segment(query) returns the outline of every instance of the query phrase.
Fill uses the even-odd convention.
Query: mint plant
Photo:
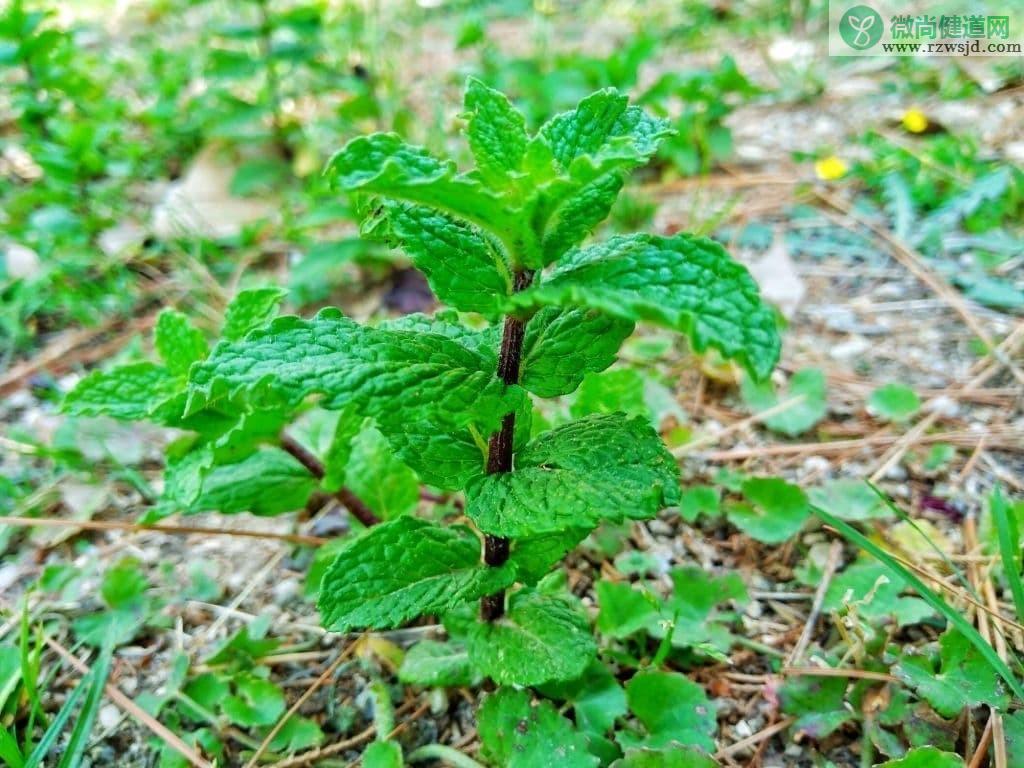
[[[571,548],[602,522],[649,518],[680,499],[676,464],[647,420],[616,413],[590,416],[532,436],[532,396],[550,398],[572,393],[586,374],[607,368],[638,320],[683,332],[696,352],[713,348],[760,380],[772,370],[780,351],[775,322],[747,271],[711,239],[637,234],[579,247],[608,213],[630,170],[646,163],[672,129],[613,90],[598,91],[528,136],[524,118],[501,93],[470,79],[465,96],[466,134],[477,167],[467,173],[388,132],[356,138],[332,158],[325,173],[362,214],[361,234],[403,249],[450,311],[362,325],[329,308],[311,319],[281,317],[241,338],[223,339],[208,357],[190,367],[183,419],[230,411],[253,423],[273,416],[284,423],[313,399],[319,408],[371,419],[394,451],[428,485],[465,495],[465,521],[451,526],[403,515],[374,526],[343,547],[324,575],[318,601],[325,626],[335,631],[394,628],[425,614],[443,616],[454,641],[466,650],[471,670],[501,683],[531,685],[578,677],[597,653],[586,616],[576,598],[547,587],[543,577]],[[479,617],[469,606],[480,600]]]

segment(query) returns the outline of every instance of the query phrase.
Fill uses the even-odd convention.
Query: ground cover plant
[[[1022,414],[1020,65],[1016,59],[828,58],[825,14],[817,5],[732,0],[722,3],[459,3],[160,0],[117,5],[20,0],[0,9],[0,765],[24,766],[582,766],[1002,768],[1023,762]]]

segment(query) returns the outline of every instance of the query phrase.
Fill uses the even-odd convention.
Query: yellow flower
[[[902,118],[902,126],[909,132],[917,134],[923,133],[929,127],[929,121],[925,114],[916,108],[911,108],[906,111]]]
[[[848,168],[847,164],[841,159],[834,155],[828,156],[815,162],[815,171],[818,178],[827,181],[831,181],[839,179],[846,175]]]

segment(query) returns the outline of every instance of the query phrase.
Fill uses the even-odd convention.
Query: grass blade
[[[852,526],[819,507],[811,505],[811,508],[819,518],[846,538],[876,558],[896,576],[911,585],[925,602],[945,617],[947,621],[969,640],[992,668],[1004,681],[1017,699],[1024,700],[1024,690],[1010,669],[1000,658],[990,644],[983,639],[976,629],[939,595],[929,587],[917,576]]]
[[[25,768],[38,768],[57,740],[78,702],[84,695],[89,685],[91,672],[81,679],[79,683],[68,696],[61,708],[51,721],[49,726],[25,762]]]
[[[1024,619],[1024,583],[1022,583],[1019,556],[1019,532],[1015,514],[1010,511],[1000,488],[996,487],[989,500],[989,509],[998,534],[999,547],[1005,575],[1010,587],[1016,610],[1018,620]]]
[[[113,651],[112,646],[104,645],[101,649],[95,664],[90,672],[91,678],[82,709],[73,729],[68,743],[57,768],[77,768],[80,764],[104,695],[104,690],[111,666]]]
[[[12,733],[2,726],[0,726],[0,759],[12,768],[24,768],[25,763],[16,738]]]

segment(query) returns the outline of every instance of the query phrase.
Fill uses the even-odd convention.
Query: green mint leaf
[[[565,530],[517,539],[513,542],[510,560],[515,564],[517,572],[517,580],[526,584],[534,584],[544,577],[553,566],[590,533],[590,528],[569,528]]]
[[[478,685],[482,677],[472,668],[467,649],[461,644],[453,641],[443,642],[425,640],[417,643],[406,652],[397,676],[401,682],[426,687],[452,687]]]
[[[414,313],[387,320],[377,326],[381,330],[410,331],[440,335],[457,341],[469,350],[479,354],[486,359],[485,365],[497,365],[498,355],[501,333],[501,324],[489,325],[481,329],[472,328],[460,322],[457,311],[443,310],[431,316],[421,313]]]
[[[531,155],[540,157],[549,152],[554,165],[550,172],[556,177],[540,189],[533,218],[542,227],[541,260],[528,266],[540,267],[550,263],[584,239],[608,215],[629,171],[647,162],[663,139],[673,132],[667,122],[647,115],[641,108],[628,106],[628,98],[613,89],[605,89],[585,98],[574,110],[555,116],[541,128],[530,149]]]
[[[615,361],[619,347],[635,328],[633,322],[588,309],[565,309],[546,307],[537,312],[526,326],[523,345],[520,384],[526,389],[541,397],[555,397],[573,392],[580,384],[586,373],[603,371]]]
[[[937,667],[927,655],[913,651],[902,656],[898,664],[893,667],[892,673],[914,689],[943,717],[952,718],[960,714],[962,710],[986,704],[1001,710],[1009,703],[1009,696],[997,674],[968,640],[955,629],[948,629],[939,640],[939,662]]]
[[[611,768],[718,768],[719,764],[712,758],[695,747],[675,745],[659,750],[644,749],[636,750],[629,750],[624,757],[611,764]]]
[[[493,568],[481,564],[479,539],[467,528],[460,525],[442,528],[412,517],[401,517],[373,527],[339,553],[324,575],[318,602],[324,626],[333,631],[344,632],[357,628],[383,629],[396,627],[420,615],[442,613],[462,602],[496,592],[509,586],[514,578],[514,567]]]
[[[497,243],[487,238],[477,229],[443,212],[422,206],[386,202],[378,215],[388,226],[377,235],[408,255],[415,267],[425,275],[432,290],[441,301],[457,310],[480,313],[490,318],[500,315],[504,300],[512,291],[512,280],[507,263]]]
[[[528,140],[523,114],[519,113],[504,94],[487,86],[476,78],[468,78],[464,100],[468,120],[467,137],[480,174],[489,185],[501,187],[508,184],[520,174]]]
[[[348,473],[348,464],[353,451],[353,442],[364,428],[365,419],[357,413],[354,407],[340,410],[330,442],[325,449],[323,457],[324,475],[320,483],[326,491],[334,493],[344,486]]]
[[[191,369],[188,412],[222,401],[245,397],[258,406],[296,405],[315,393],[322,395],[319,405],[330,410],[353,404],[368,416],[374,417],[385,434],[402,431],[405,422],[425,420],[447,427],[460,427],[475,420],[486,434],[498,427],[502,415],[517,408],[525,397],[522,390],[499,381],[487,358],[444,336],[363,327],[333,310],[324,310],[311,320],[283,316],[264,328],[251,332],[243,341],[219,343],[208,360]]]
[[[565,598],[543,594],[532,589],[525,588],[508,597],[508,610],[502,618],[492,622],[478,622],[470,626],[466,640],[473,665],[497,683],[530,686],[558,680],[576,679],[596,655],[596,648],[587,619],[575,598]]]
[[[603,520],[620,521],[624,516],[636,519],[650,518],[664,507],[677,503],[679,494],[678,468],[651,425],[642,419],[614,414],[584,418],[542,434],[516,454],[516,469],[512,472],[475,478],[467,488],[467,513],[485,533],[515,538],[558,532],[570,528],[593,528]]]
[[[244,290],[238,293],[226,308],[221,338],[231,341],[242,339],[249,332],[270,322],[277,314],[280,304],[287,292],[277,287],[260,288]]]
[[[627,732],[619,733],[618,740],[623,747],[665,747],[674,742],[698,747],[711,752],[715,746],[711,735],[717,726],[714,708],[701,687],[679,673],[651,671],[638,673],[625,685],[629,708],[646,729],[647,737],[639,738]]]
[[[645,381],[643,375],[634,368],[619,368],[599,373],[590,373],[585,376],[570,405],[570,414],[577,419],[594,414],[606,414],[621,412],[631,416],[641,416],[649,420],[652,414],[645,397]]]
[[[181,389],[180,379],[165,368],[149,362],[141,362],[123,366],[107,371],[94,371],[81,380],[73,390],[66,395],[61,408],[67,414],[78,416],[108,416],[120,420],[135,421],[150,420],[161,422],[171,419],[175,414],[165,406]]]
[[[624,319],[650,322],[685,333],[698,354],[712,347],[727,358],[736,360],[758,379],[768,376],[778,359],[781,346],[772,310],[761,301],[756,284],[745,267],[731,259],[720,244],[707,238],[682,235],[667,238],[643,234],[615,237],[604,243],[572,251],[557,264],[550,277],[538,286],[513,297],[516,305],[587,306]]]
[[[407,144],[395,133],[378,133],[353,139],[329,161],[326,172],[338,189],[348,192],[361,192],[395,201],[427,206],[496,234],[504,239],[512,237],[519,227],[517,220],[506,212],[498,199],[473,178],[458,175],[454,162],[436,158],[423,148]]]
[[[180,312],[170,309],[163,309],[158,316],[154,333],[154,344],[168,371],[173,375],[180,376],[187,374],[191,364],[206,357],[209,352],[209,348],[205,338],[201,331],[193,327],[187,316]]]
[[[316,481],[297,460],[280,449],[270,447],[257,450],[236,463],[215,464],[211,448],[194,450],[175,462],[169,463],[166,471],[164,496],[187,514],[216,511],[225,514],[248,512],[255,515],[271,516],[303,508],[316,486]]]
[[[416,421],[403,424],[401,429],[397,429],[388,434],[388,438],[397,457],[414,471],[424,483],[446,490],[462,490],[470,480],[484,472],[486,443],[482,446],[477,443],[468,428],[457,432],[446,432],[435,423],[428,421]]]
[[[741,397],[751,412],[758,413],[772,408],[789,399],[799,397],[804,398],[781,411],[762,420],[770,430],[789,436],[796,436],[808,431],[827,415],[827,392],[824,372],[816,367],[796,371],[790,379],[786,393],[781,398],[777,395],[770,379],[757,382],[745,375],[741,382]]]
[[[750,478],[742,484],[742,493],[749,503],[733,503],[726,506],[727,519],[742,531],[758,541],[771,544],[781,543],[799,531],[810,513],[807,497],[801,489],[778,478]]]
[[[492,764],[510,768],[533,768],[544,765],[555,765],[568,768],[597,768],[600,760],[588,752],[586,738],[575,730],[571,722],[560,715],[550,703],[542,700],[534,704],[527,692],[504,688],[487,696],[478,712],[478,728],[484,755]]]
[[[398,459],[387,441],[380,431],[371,427],[363,430],[353,441],[348,466],[348,486],[380,519],[391,519],[415,510],[420,498],[419,479],[409,467]]]

